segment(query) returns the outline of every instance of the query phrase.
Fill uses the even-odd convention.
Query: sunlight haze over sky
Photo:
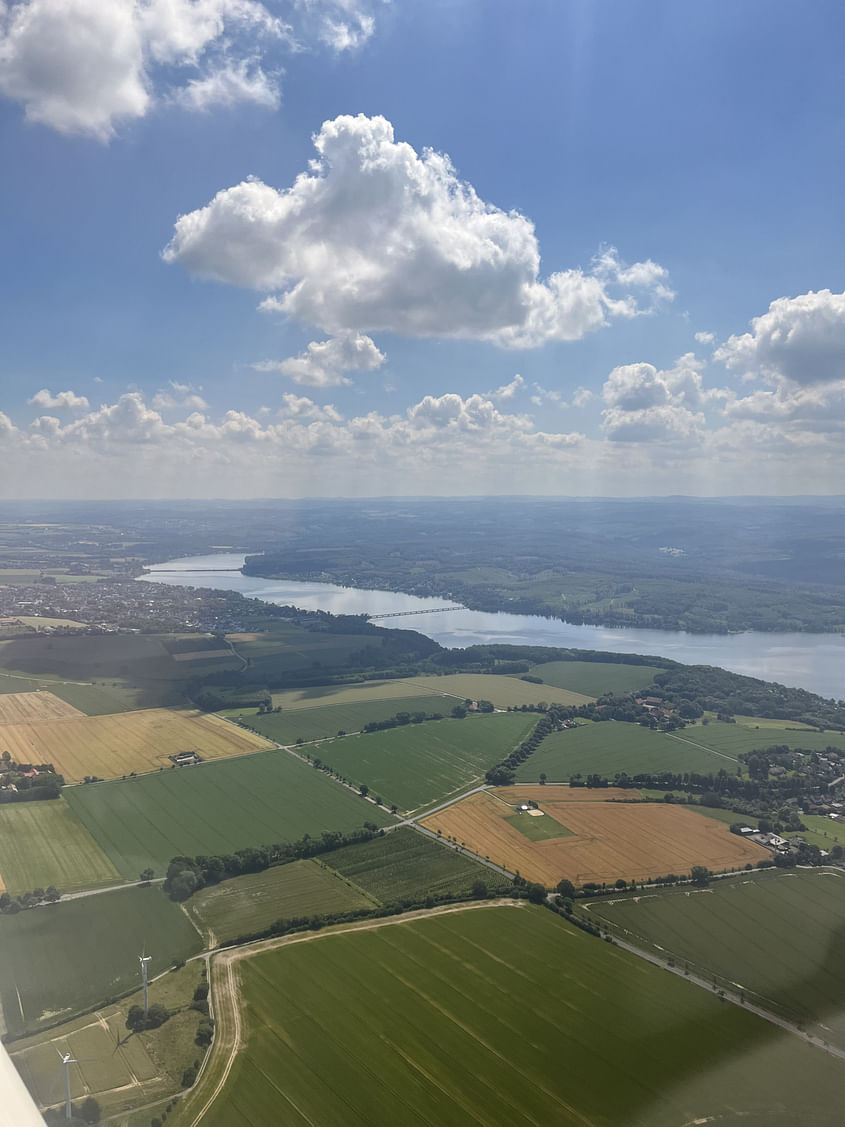
[[[0,0],[1,266],[0,497],[267,497],[503,493],[597,495],[845,493],[845,210],[843,200],[845,9],[839,2],[680,3],[676,0],[120,0]]]

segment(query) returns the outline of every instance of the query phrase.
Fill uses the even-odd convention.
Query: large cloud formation
[[[845,379],[845,293],[837,294],[826,289],[816,292],[812,291],[794,298],[780,298],[772,302],[767,313],[752,320],[750,333],[731,337],[715,352],[714,359],[748,378],[762,377],[775,384],[809,385]]]
[[[725,392],[718,390],[706,390],[703,385],[700,362],[691,354],[684,354],[670,370],[659,370],[648,362],[620,366],[612,370],[603,386],[602,397],[606,405],[603,415],[603,430],[610,440],[628,442],[687,441],[699,435],[706,421],[701,409],[711,400],[725,397]]]
[[[24,104],[27,119],[66,133],[79,133],[108,141],[118,124],[144,117],[156,103],[168,100],[196,110],[247,101],[275,108],[279,104],[278,65],[265,59],[267,52],[281,44],[298,51],[312,42],[320,42],[338,52],[363,44],[373,31],[373,18],[366,11],[367,0],[294,0],[290,13],[294,25],[279,18],[260,0],[13,0],[8,4],[0,0],[0,93]]]
[[[768,312],[752,320],[751,332],[730,337],[714,354],[714,359],[736,372],[746,381],[762,381],[766,386],[741,397],[731,395],[724,411],[732,420],[755,420],[789,428],[789,434],[845,431],[845,295],[822,290],[788,298],[779,298],[770,304]]]
[[[284,394],[277,410],[262,409],[257,416],[233,409],[216,418],[200,410],[187,410],[178,419],[168,420],[140,392],[130,392],[69,422],[48,414],[38,415],[27,428],[0,413],[0,447],[5,469],[1,490],[12,496],[73,495],[137,496],[214,493],[227,496],[337,494],[340,481],[343,492],[414,492],[425,476],[435,491],[450,492],[449,485],[480,484],[498,474],[502,488],[522,467],[531,472],[572,452],[573,458],[584,437],[578,434],[550,434],[539,430],[528,416],[503,412],[484,395],[426,396],[399,415],[385,416],[375,411],[345,419],[332,405],[321,405],[304,396]]]
[[[532,223],[520,213],[506,212],[482,200],[471,185],[459,178],[448,157],[428,149],[418,154],[410,144],[395,141],[392,124],[383,117],[358,115],[326,121],[314,139],[318,157],[289,189],[278,190],[254,178],[220,191],[208,205],[179,218],[163,257],[199,277],[270,293],[261,306],[334,334],[388,331],[408,337],[449,337],[491,341],[501,347],[532,348],[550,341],[577,340],[615,317],[629,318],[672,296],[665,269],[650,260],[625,266],[612,248],[604,251],[586,271],[577,267],[540,278],[540,252]]]

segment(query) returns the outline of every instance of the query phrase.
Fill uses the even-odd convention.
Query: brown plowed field
[[[50,763],[69,782],[79,782],[87,775],[108,778],[172,767],[170,755],[193,750],[204,760],[227,758],[267,749],[273,745],[254,732],[240,728],[216,716],[192,710],[149,709],[125,713],[92,717],[77,714],[67,718],[23,724],[10,724],[0,728],[0,750],[7,750],[19,762]]]
[[[670,873],[687,874],[694,865],[703,865],[714,871],[744,867],[771,856],[767,850],[731,833],[726,825],[702,816],[685,807],[659,803],[607,802],[607,798],[622,793],[630,800],[632,792],[594,791],[547,786],[532,788],[503,788],[496,792],[480,792],[422,821],[425,828],[450,836],[483,857],[550,888],[565,877],[577,884],[611,882],[620,879],[644,881]],[[545,812],[572,832],[570,836],[533,842],[505,820],[515,812],[503,799],[513,801],[534,799]]]
[[[0,694],[0,725],[33,723],[43,721],[77,717],[83,717],[85,714],[48,691],[32,691],[22,693]]]

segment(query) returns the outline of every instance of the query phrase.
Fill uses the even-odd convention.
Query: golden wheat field
[[[83,717],[83,713],[49,691],[32,691],[20,693],[0,694],[0,725],[28,723],[74,717]]]
[[[425,827],[457,840],[479,855],[550,888],[565,877],[577,884],[611,882],[619,878],[641,881],[671,873],[688,873],[693,865],[703,865],[714,871],[740,868],[771,856],[766,849],[731,833],[726,825],[702,816],[685,807],[668,804],[606,801],[612,797],[633,798],[633,792],[591,791],[584,788],[549,787],[516,787],[478,793],[422,821]],[[545,814],[566,828],[568,835],[533,841],[506,819],[513,817],[516,803],[533,798]]]
[[[149,709],[120,714],[89,717],[78,714],[64,718],[6,725],[0,729],[0,752],[7,750],[17,762],[51,763],[67,782],[80,782],[87,776],[113,778],[172,766],[170,756],[183,752],[194,751],[205,760],[227,758],[267,749],[273,745],[254,732],[240,728],[216,716],[192,710]]]

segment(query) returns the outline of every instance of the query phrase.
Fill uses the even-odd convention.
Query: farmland
[[[845,750],[845,733],[832,731],[820,732],[787,729],[753,728],[738,724],[711,722],[705,725],[697,724],[679,734],[685,738],[734,758],[745,752],[776,745],[808,750],[822,751],[829,746]]]
[[[433,694],[427,685],[418,685],[419,677],[408,677],[407,680],[367,681],[361,684],[339,685],[312,685],[303,689],[289,689],[273,693],[273,705],[283,709],[321,708],[330,704],[355,704],[368,701],[388,701],[411,696],[429,696]]]
[[[47,691],[66,702],[85,715],[100,715],[132,710],[141,707],[144,692],[121,681],[75,682],[47,676],[33,677],[0,668],[0,696]]]
[[[0,806],[0,889],[15,893],[52,885],[66,892],[119,881],[119,874],[84,826],[76,818],[64,798],[56,800]]]
[[[567,781],[572,775],[596,773],[612,779],[617,772],[637,773],[662,771],[716,773],[722,767],[736,769],[739,765],[733,757],[728,760],[725,752],[717,754],[700,745],[700,732],[708,729],[691,729],[688,740],[686,730],[678,737],[629,723],[587,723],[547,736],[534,754],[517,769],[517,782],[536,781],[543,772],[553,782]]]
[[[199,935],[179,907],[170,901],[156,885],[144,888],[127,888],[0,917],[0,944],[4,953],[0,965],[0,997],[7,1027],[13,1033],[32,1031],[64,1014],[69,1016],[136,986],[138,979],[138,958],[142,945],[152,957],[150,976],[163,972],[174,960],[186,958],[200,949]]]
[[[167,647],[174,635],[136,634],[89,635],[24,636],[0,643],[0,663],[3,667],[36,676],[49,674],[78,681],[106,678],[129,678],[135,680],[170,680],[192,676],[191,670],[174,662]],[[236,668],[241,664],[227,652],[226,661],[214,660],[214,668]]]
[[[303,860],[273,867],[258,873],[240,876],[202,890],[187,901],[186,908],[199,927],[218,939],[232,939],[239,935],[262,930],[281,918],[319,915],[373,907],[374,900],[314,860]]]
[[[0,726],[9,724],[28,723],[39,721],[78,717],[84,714],[70,705],[59,697],[48,691],[39,692],[20,692],[0,695]],[[0,732],[0,744],[4,738]]]
[[[826,1025],[825,1037],[845,1045],[845,875],[831,870],[803,870],[789,873],[766,871],[718,881],[696,895],[676,891],[590,904],[590,912],[613,925],[614,931],[672,956],[728,983],[741,983],[749,998],[801,1022]]]
[[[0,693],[48,689],[89,715],[101,714],[142,707],[184,704],[183,683],[199,673],[239,668],[241,662],[227,651],[226,657],[179,663],[167,648],[179,640],[179,635],[123,634],[97,635],[23,635],[0,643]]]
[[[420,711],[430,714],[448,715],[454,703],[439,696],[420,696],[356,702],[292,709],[280,713],[250,714],[240,710],[227,710],[227,715],[236,717],[255,731],[281,744],[294,745],[298,738],[306,741],[336,736],[339,731],[358,732],[369,722],[386,720],[403,711],[410,713]]]
[[[51,761],[68,782],[79,782],[86,776],[110,778],[172,766],[170,756],[185,751],[194,751],[204,759],[226,758],[250,753],[267,748],[267,741],[256,734],[228,723],[220,718],[190,710],[151,709],[119,714],[92,717],[76,716],[27,724],[7,724],[0,731],[0,738],[15,760],[39,763]]]
[[[130,880],[149,865],[161,876],[173,856],[228,853],[244,847],[296,840],[308,833],[315,837],[325,830],[349,831],[369,821],[383,826],[393,820],[387,814],[283,751],[273,751],[258,755],[154,773],[125,781],[103,782],[70,788],[65,793],[69,805],[121,874]]]
[[[648,687],[656,674],[661,671],[656,667],[626,663],[563,661],[545,663],[532,667],[531,674],[542,678],[545,687],[554,686],[595,697],[611,692],[618,696],[628,694]]]
[[[349,846],[325,855],[321,862],[383,903],[416,902],[426,897],[470,895],[474,884],[480,880],[491,890],[510,887],[510,882],[473,860],[429,839],[414,830],[402,828],[368,842]]]
[[[768,851],[731,833],[723,824],[700,817],[683,807],[666,804],[607,801],[620,796],[630,800],[636,792],[607,790],[598,792],[582,788],[522,786],[475,794],[423,820],[425,827],[458,841],[476,853],[549,888],[565,877],[577,884],[610,882],[619,878],[642,880],[672,872],[688,872],[693,865],[703,865],[715,871],[740,867],[769,857]],[[541,808],[570,832],[564,836],[533,841],[508,821],[515,813],[514,803],[535,799]]]
[[[294,943],[239,963],[247,1025],[245,1050],[237,1056],[225,1087],[204,1118],[202,1127],[270,1127],[280,1122],[338,1127],[436,1124],[440,1127],[535,1127],[539,1124],[601,1124],[605,1127],[670,1127],[697,1122],[743,1123],[753,1127],[832,1127],[840,1121],[838,1102],[830,1100],[843,1075],[841,1064],[736,1007],[723,1006],[715,997],[576,930],[541,909],[490,907]]]
[[[380,702],[413,697],[428,697],[433,695],[430,687],[420,684],[421,678],[378,680],[363,683],[316,686],[272,692],[273,707],[281,707],[283,711],[368,702]]]
[[[492,714],[406,725],[395,729],[345,737],[321,745],[317,751],[321,760],[341,775],[359,784],[365,783],[373,794],[381,795],[386,802],[405,810],[412,810],[449,795],[482,777],[485,770],[515,747],[533,729],[537,718],[529,713]]]
[[[194,1038],[200,1015],[189,1008],[194,990],[201,980],[201,963],[189,962],[186,966],[166,974],[151,985],[150,1000],[166,1006],[172,1015],[164,1027],[127,1037],[126,1018],[130,1005],[141,1003],[142,995],[139,991],[91,1013],[81,1016],[39,1033],[13,1042],[10,1046],[11,1055],[28,1086],[42,1105],[56,1104],[64,1095],[63,1071],[57,1065],[57,1054],[70,1053],[79,1061],[70,1072],[72,1098],[76,1100],[88,1094],[94,1094],[106,1115],[177,1092],[182,1071],[198,1056]]]
[[[590,703],[593,697],[580,692],[545,684],[539,685],[523,681],[519,677],[490,674],[449,674],[441,676],[417,676],[404,683],[462,700],[489,700],[500,708],[533,704],[545,701],[550,704],[575,705]]]

